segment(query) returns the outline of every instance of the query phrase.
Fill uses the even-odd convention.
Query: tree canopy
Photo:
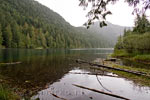
[[[150,43],[149,45],[150,37],[150,23],[147,18],[146,18],[144,14],[142,16],[138,15],[137,16],[136,20],[135,21],[135,28],[134,26],[133,30],[125,30],[125,34],[124,35],[119,37],[118,40],[117,45],[116,43],[115,49],[118,50],[123,49],[130,53],[150,53]]]
[[[92,23],[94,23],[95,20],[99,20],[100,22],[100,27],[106,26],[107,24],[105,23],[106,19],[106,16],[112,14],[111,10],[109,10],[107,9],[108,5],[113,4],[113,5],[117,3],[116,2],[120,1],[118,0],[79,0],[80,2],[79,6],[85,7],[83,8],[85,9],[90,6],[91,6],[91,8],[87,15],[88,19],[88,21],[83,25],[87,26],[88,29],[89,27]],[[124,2],[129,4],[129,6],[133,7],[133,14],[136,13],[136,14],[145,13],[146,11],[146,10],[150,9],[150,0],[124,0]],[[142,8],[140,10],[139,4]]]

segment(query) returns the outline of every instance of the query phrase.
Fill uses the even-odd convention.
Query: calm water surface
[[[90,68],[88,65],[81,65],[76,63],[75,60],[78,59],[82,59],[88,61],[92,61],[96,59],[97,58],[106,58],[108,54],[112,53],[114,49],[106,49],[102,48],[104,49],[73,49],[69,50],[59,49],[35,50],[31,49],[1,49],[0,52],[0,63],[7,62],[22,62],[21,64],[15,65],[0,66],[0,75],[4,76],[5,78],[9,80],[9,84],[13,87],[19,87],[24,90],[28,93],[31,89],[32,90],[38,89],[38,93],[32,97],[33,100],[37,98],[41,100],[62,100],[54,96],[54,94],[62,98],[64,98],[68,100],[120,100],[120,99],[101,94],[79,88],[74,86],[73,84],[75,84],[95,89],[109,93],[111,93],[119,95],[128,98],[132,100],[150,100],[150,87],[143,87],[136,85],[133,81],[123,78],[103,76],[90,75],[86,74],[74,74],[77,73],[88,73],[93,72],[96,70]],[[112,73],[108,73],[106,74],[113,75]],[[102,72],[104,71],[99,71]]]

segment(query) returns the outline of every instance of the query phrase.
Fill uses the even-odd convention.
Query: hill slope
[[[46,48],[75,48],[96,47],[112,47],[113,45],[111,42],[106,39],[105,40],[105,36],[98,34],[94,31],[90,31],[85,29],[86,28],[76,28],[72,26],[67,22],[58,14],[48,8],[33,0],[0,0],[0,47],[13,48],[39,48],[37,47]]]
[[[110,43],[110,41],[114,44],[116,44],[118,36],[123,35],[124,34],[124,30],[127,29],[128,30],[129,29],[133,29],[131,27],[127,27],[111,24],[113,23],[107,22],[107,26],[102,28],[99,28],[99,22],[95,22],[94,25],[91,26],[89,30],[97,34],[101,34],[104,38],[105,36],[105,40],[106,38]]]

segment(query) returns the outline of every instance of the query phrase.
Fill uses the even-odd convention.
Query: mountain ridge
[[[126,29],[127,30],[132,30],[132,27],[127,27],[113,24],[107,21],[106,20],[107,26],[102,27],[102,29],[99,25],[99,22],[98,21],[96,22],[90,26],[91,27],[87,30],[90,31],[92,33],[100,34],[111,42],[113,42],[114,46],[116,44],[118,37],[119,36],[124,34],[124,30]],[[81,27],[77,27],[80,28],[87,28],[83,26],[79,26]]]

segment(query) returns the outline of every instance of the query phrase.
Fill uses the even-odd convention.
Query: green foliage
[[[119,50],[115,49],[114,53],[110,56],[115,57],[130,57],[131,55],[129,53],[122,49],[123,50]]]
[[[20,34],[20,30],[18,24],[14,23],[12,26],[12,38],[11,47],[15,48],[20,47],[20,39],[21,41]]]
[[[0,86],[0,100],[19,100],[20,99],[19,96],[18,96],[15,94],[11,92],[10,91],[10,90],[5,87],[1,85]]]
[[[124,33],[123,37],[124,37],[128,36],[132,34],[132,31],[130,30],[126,30],[125,28]]]
[[[5,45],[8,49],[9,48],[11,47],[12,37],[12,33],[10,25],[9,25],[5,27],[3,33],[4,43],[3,41],[4,47]]]
[[[133,30],[134,33],[135,31],[136,35],[138,32],[138,34],[142,34],[149,31],[150,33],[150,23],[146,17],[145,13],[144,15],[143,13],[142,17],[139,15],[137,15],[137,18],[135,22],[135,26]]]
[[[2,34],[1,23],[0,26],[0,48],[3,42],[3,38]]]
[[[143,55],[138,55],[132,58],[133,60],[140,61],[149,62],[150,60],[150,55],[148,53],[147,55],[145,54]]]
[[[119,36],[118,40],[115,46],[115,49],[119,49],[117,50],[122,49],[123,49],[123,40],[122,36]]]
[[[45,48],[80,48],[105,47],[109,47],[113,44],[109,41],[102,41],[104,40],[102,35],[98,34],[92,34],[95,32],[90,32],[88,31],[84,28],[76,28],[72,26],[68,23],[59,15],[48,8],[44,6],[33,0],[0,0],[0,22],[2,29],[1,27],[0,38],[0,46],[1,44],[7,48],[36,48],[40,47]],[[1,35],[2,32],[2,37]]]
[[[149,52],[150,48],[150,43],[149,45],[150,37],[150,32],[146,33],[142,35],[140,35],[134,34],[136,35],[130,35],[126,37],[125,36],[123,41],[124,49],[126,49],[128,51],[134,52],[132,51],[136,52],[135,51],[140,53],[144,53]]]
[[[123,39],[119,39],[115,47],[115,49],[119,50],[120,48],[125,50],[129,53],[133,54],[137,54],[150,53],[150,42],[149,44],[150,38],[150,22],[147,20],[145,15],[142,15],[141,18],[138,14],[137,17],[137,18],[135,22],[136,23],[134,29],[133,27],[133,31],[130,30],[126,31],[126,29],[123,37],[121,38]]]

